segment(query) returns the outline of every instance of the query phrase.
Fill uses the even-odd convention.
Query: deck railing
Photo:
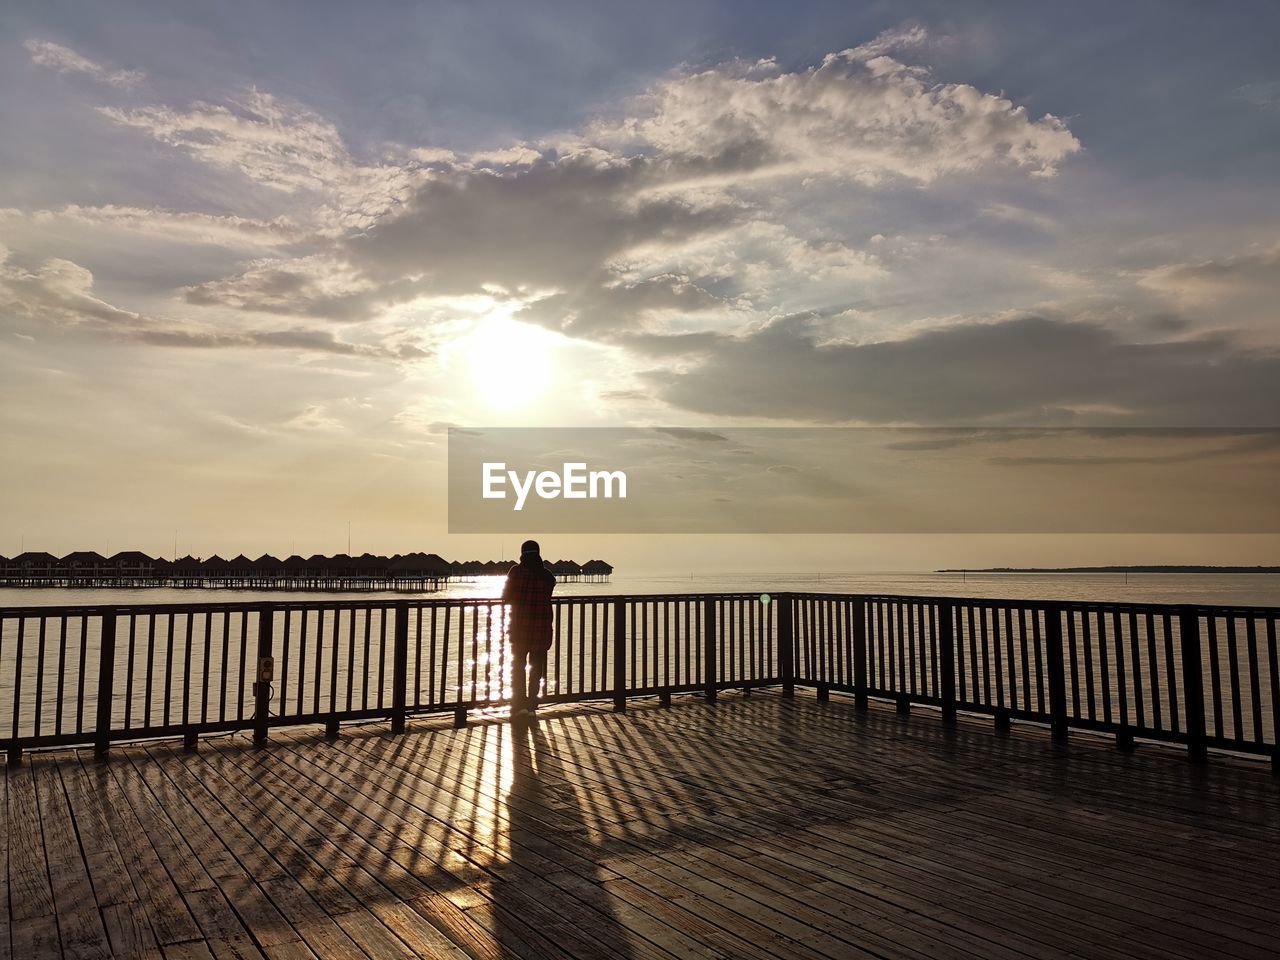
[[[939,708],[946,722],[961,712],[991,715],[1000,729],[1017,720],[1046,724],[1059,742],[1073,729],[1111,734],[1123,749],[1140,739],[1180,742],[1197,761],[1211,748],[1267,755],[1280,766],[1280,670],[1277,665],[1278,608],[1100,603],[789,593],[571,597],[554,600],[556,638],[548,664],[546,701],[606,700],[622,711],[629,698],[697,692],[712,700],[724,688],[812,686],[824,700],[834,691],[851,694],[861,706],[872,698]],[[323,724],[332,735],[346,721],[386,719],[398,733],[409,715],[450,712],[462,724],[469,711],[501,707],[510,697],[506,607],[491,599],[369,600],[2,608],[0,617],[0,747],[16,762],[26,748],[87,745],[104,755],[113,741],[181,736],[192,746],[200,735],[250,729],[261,743],[274,725]]]

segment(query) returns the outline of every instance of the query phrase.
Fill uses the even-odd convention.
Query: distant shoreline
[[[1206,574],[1280,574],[1280,566],[1223,566],[1201,565],[1111,565],[1105,566],[1061,567],[1053,568],[1023,567],[967,568],[947,568],[935,570],[934,573],[1006,573],[1061,574],[1084,573],[1183,573]]]

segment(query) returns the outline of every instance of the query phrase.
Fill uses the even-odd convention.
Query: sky
[[[282,554],[345,551],[349,523],[356,553],[431,550],[455,557],[511,555],[501,537],[446,533],[448,427],[842,426],[1234,428],[1249,433],[1280,426],[1280,112],[1279,9],[1272,3],[531,3],[4,3],[0,18],[0,552],[80,549]],[[899,569],[1016,564],[1280,561],[1280,536],[563,536],[547,553],[656,570],[676,552],[692,569]]]

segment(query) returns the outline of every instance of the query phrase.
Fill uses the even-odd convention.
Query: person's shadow
[[[573,785],[572,774],[566,774],[554,745],[535,723],[513,723],[503,728],[511,737],[511,781],[503,803],[508,828],[507,863],[495,866],[500,878],[492,888],[496,937],[511,957],[571,957],[633,958],[632,933],[620,924],[602,879],[608,874],[599,863],[600,854],[588,836],[583,808]]]

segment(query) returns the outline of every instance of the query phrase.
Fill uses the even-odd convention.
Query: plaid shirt
[[[554,575],[546,568],[540,558],[534,558],[532,562],[522,562],[509,570],[501,599],[512,607],[509,633],[511,646],[536,651],[548,651],[552,645],[553,627],[553,613],[551,598],[556,582]]]

